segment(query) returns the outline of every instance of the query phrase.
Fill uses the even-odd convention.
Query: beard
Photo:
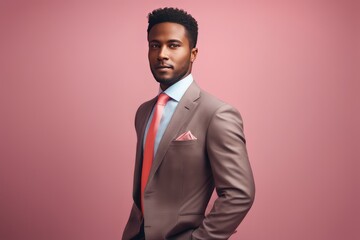
[[[162,85],[166,86],[167,87],[168,87],[174,84],[184,78],[187,73],[186,71],[185,73],[183,73],[177,76],[175,76],[171,78],[163,78],[159,76],[156,76],[154,73],[153,75],[156,81]]]
[[[173,76],[169,78],[170,77],[163,77],[156,74],[156,70],[153,70],[151,67],[151,71],[153,76],[157,82],[164,86],[169,87],[179,81],[185,77],[189,74],[191,73],[191,68],[189,68],[184,71],[180,73],[174,73],[174,75]]]

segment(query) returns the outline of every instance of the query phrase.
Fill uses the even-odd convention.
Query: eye
[[[168,46],[171,48],[176,48],[180,47],[180,44],[176,43],[172,43]]]
[[[149,46],[149,48],[154,49],[158,48],[161,46],[157,43],[150,43]]]

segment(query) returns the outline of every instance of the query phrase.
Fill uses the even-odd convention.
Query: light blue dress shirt
[[[186,91],[193,81],[193,76],[190,74],[183,79],[177,82],[165,90],[164,93],[170,97],[166,105],[165,105],[156,136],[154,146],[154,156],[155,156],[158,146],[165,131],[173,115],[180,100]],[[149,127],[152,120],[154,109],[152,111],[146,127],[143,145],[143,149],[145,146],[146,138]],[[162,93],[161,87],[158,94]]]

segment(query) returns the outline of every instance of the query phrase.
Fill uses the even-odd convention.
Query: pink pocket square
[[[186,141],[193,140],[197,140],[197,138],[190,132],[192,131],[188,131],[182,134],[174,140],[177,141]]]

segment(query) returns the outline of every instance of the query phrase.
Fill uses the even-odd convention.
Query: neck
[[[191,75],[191,68],[190,71],[185,74],[185,75],[181,77],[181,79],[171,84],[167,85],[166,84],[160,83],[160,88],[164,91],[171,86],[176,83],[187,77],[190,73]]]

